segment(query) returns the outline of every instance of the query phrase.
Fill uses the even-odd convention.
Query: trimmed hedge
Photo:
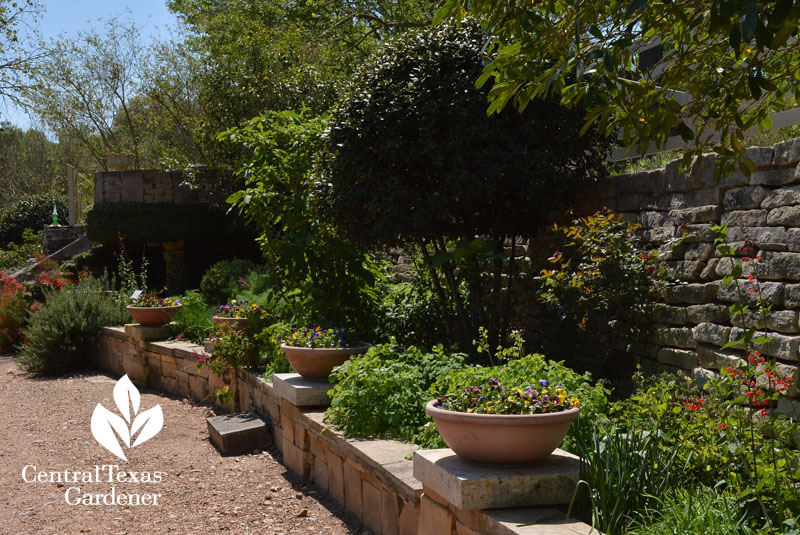
[[[245,232],[253,232],[245,227],[241,219],[204,204],[138,203],[110,203],[97,205],[87,213],[87,235],[92,241],[109,244],[116,243],[120,234],[129,242],[165,242],[185,240],[204,240],[221,239]]]
[[[38,194],[26,196],[14,203],[9,209],[2,213],[0,220],[0,248],[10,243],[22,244],[23,240],[23,234],[26,229],[41,231],[45,225],[51,224],[54,203],[57,210],[60,224],[67,224],[68,215],[66,198],[64,196],[48,194]]]

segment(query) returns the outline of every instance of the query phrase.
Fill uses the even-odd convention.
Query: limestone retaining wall
[[[294,474],[312,481],[358,518],[376,535],[546,535],[589,534],[590,526],[579,522],[562,520],[565,514],[550,506],[497,508],[480,510],[459,508],[451,497],[432,490],[453,487],[435,481],[424,484],[414,477],[415,463],[410,457],[418,447],[400,441],[346,439],[323,425],[324,407],[305,407],[294,404],[270,383],[254,373],[242,371],[239,378],[239,397],[242,411],[256,412],[271,424],[275,447],[282,453],[284,465]],[[207,370],[197,371],[198,357],[205,354],[202,346],[176,341],[153,341],[168,334],[163,328],[151,328],[129,325],[125,327],[107,327],[102,329],[95,365],[116,376],[127,374],[134,383],[198,401],[210,398],[209,394],[231,380]],[[469,479],[469,470],[462,467],[448,477],[452,480],[473,482],[472,498],[480,500],[484,486]],[[508,478],[494,478],[493,484],[510,495],[518,470],[510,470]],[[563,482],[565,477],[564,464],[578,462],[562,451],[559,455],[558,473],[549,477]],[[525,483],[538,489],[536,475],[528,474]],[[425,473],[434,478],[437,463],[429,463]],[[553,489],[545,485],[548,490],[536,503],[546,503]],[[573,465],[567,483],[576,479],[577,471]],[[569,495],[572,489],[563,489],[562,495]],[[427,450],[433,452],[448,452],[444,450]],[[299,403],[297,396],[290,398]]]
[[[775,337],[764,350],[777,359],[780,372],[795,379],[791,390],[779,400],[779,410],[790,411],[793,404],[800,409],[797,399],[800,380],[800,214],[800,138],[773,146],[747,148],[747,155],[758,167],[749,178],[738,171],[719,183],[714,182],[714,156],[707,155],[697,160],[687,173],[678,173],[679,161],[672,161],[663,169],[618,176],[596,185],[594,208],[606,207],[641,225],[641,234],[650,247],[662,248],[669,241],[686,236],[671,252],[665,262],[669,283],[660,295],[649,322],[649,335],[631,346],[646,371],[687,370],[696,376],[708,375],[744,357],[743,351],[721,348],[726,342],[740,338],[744,332],[742,322],[730,316],[728,308],[737,298],[734,285],[722,286],[722,278],[730,273],[730,261],[717,255],[711,228],[715,225],[728,225],[730,243],[743,251],[740,256],[761,257],[755,266],[764,296],[775,305],[767,315],[766,325]],[[754,302],[755,284],[744,277],[740,282],[748,299]]]
[[[94,178],[94,204],[111,203],[129,203],[133,202],[156,203],[174,203],[197,202],[197,194],[188,187],[182,184],[185,175],[180,171],[165,171],[153,169],[143,170],[107,171],[95,173]]]

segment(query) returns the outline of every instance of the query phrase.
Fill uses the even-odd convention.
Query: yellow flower
[[[299,334],[299,333],[296,332],[294,333],[292,338],[295,339],[297,339]]]
[[[569,400],[573,408],[578,407],[580,407],[580,404],[579,399],[573,396]]]

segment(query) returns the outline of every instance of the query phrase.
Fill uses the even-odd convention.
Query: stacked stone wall
[[[780,400],[779,411],[800,406],[797,399],[800,378],[800,218],[800,138],[769,147],[749,147],[746,154],[758,167],[749,177],[738,171],[718,182],[714,180],[715,156],[708,155],[698,158],[687,172],[679,173],[679,161],[670,162],[665,168],[618,176],[596,185],[594,208],[606,207],[641,225],[640,233],[647,246],[659,249],[667,255],[664,264],[668,282],[658,295],[651,317],[647,319],[649,334],[630,347],[646,371],[685,370],[697,377],[707,376],[745,357],[742,350],[722,348],[727,342],[740,339],[748,326],[755,325],[767,331],[773,340],[759,349],[776,359],[780,373],[795,378],[792,387]],[[722,285],[722,279],[731,272],[731,261],[717,254],[712,229],[714,225],[726,225],[729,231],[728,242],[737,248],[741,257],[749,257],[739,284],[750,304],[754,304],[759,291],[774,306],[766,315],[766,323],[753,313],[749,318],[731,317],[728,307],[739,299],[735,284]],[[753,269],[758,280],[748,280]]]
[[[135,202],[154,203],[184,203],[197,201],[196,193],[183,183],[184,179],[183,173],[179,171],[164,171],[151,169],[147,170],[113,171],[99,172],[95,174],[94,191],[96,204],[107,203]]]

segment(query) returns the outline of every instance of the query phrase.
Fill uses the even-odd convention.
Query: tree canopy
[[[770,112],[794,106],[800,95],[800,43],[797,39],[800,3],[789,0],[618,0],[576,3],[560,0],[522,4],[513,0],[448,0],[436,17],[460,17],[465,9],[480,17],[496,50],[477,85],[492,81],[488,113],[495,113],[510,103],[522,110],[539,95],[555,95],[565,106],[588,108],[588,122],[597,122],[609,136],[619,130],[625,143],[644,149],[652,142],[661,145],[676,132],[695,145],[686,153],[686,161],[706,144],[714,144],[721,157],[719,170],[730,170],[736,159],[746,173],[754,169],[754,163],[745,157],[741,141],[748,128],[770,129]],[[641,61],[638,55],[642,48],[660,42],[663,56],[652,61]]]

